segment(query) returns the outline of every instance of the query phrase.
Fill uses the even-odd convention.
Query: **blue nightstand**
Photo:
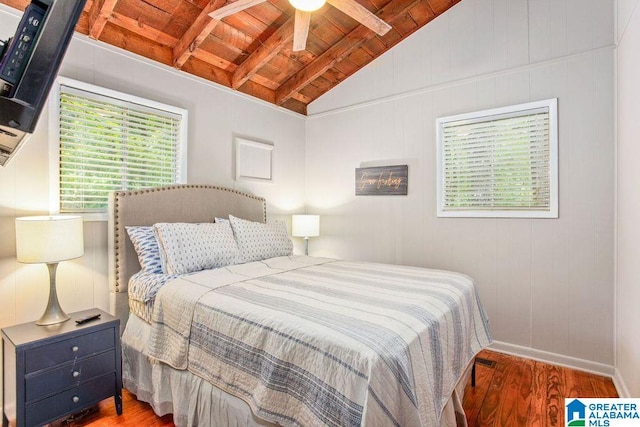
[[[122,414],[122,397],[121,353],[119,329],[119,319],[97,309],[93,309],[71,314],[71,320],[51,326],[37,326],[33,322],[2,329],[3,373],[3,427],[13,422],[17,427],[46,424],[96,404],[102,400],[114,396],[117,414]],[[88,315],[97,313],[101,315],[99,319],[78,325],[75,320]]]

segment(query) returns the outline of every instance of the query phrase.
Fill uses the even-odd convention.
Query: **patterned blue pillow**
[[[143,271],[150,273],[162,273],[162,267],[160,255],[160,249],[152,226],[126,226],[126,230],[132,242],[138,256],[138,259]]]

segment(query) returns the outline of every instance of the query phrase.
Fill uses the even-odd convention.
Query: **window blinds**
[[[180,182],[180,164],[181,115],[61,85],[60,89],[59,122],[60,149],[59,166],[60,212],[91,212],[104,211],[107,206],[109,192],[122,189],[131,190]]]
[[[535,108],[515,111],[506,111],[496,114],[472,116],[468,115],[439,120],[440,168],[440,209],[442,213],[457,211],[499,211],[507,213],[498,216],[518,216],[515,211],[543,213],[535,216],[551,216],[542,214],[556,209],[555,173],[551,162],[556,157],[552,140],[553,129],[549,105]],[[490,214],[469,216],[495,216]]]

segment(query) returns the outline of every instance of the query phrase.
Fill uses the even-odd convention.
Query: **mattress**
[[[145,355],[145,349],[151,329],[147,322],[132,314],[129,318],[121,341],[123,357],[123,386],[140,400],[149,403],[158,416],[173,414],[173,421],[177,427],[198,426],[223,426],[270,427],[275,425],[253,416],[249,407],[244,401],[221,390],[186,370],[176,370],[163,363],[152,363]]]
[[[151,323],[152,316],[154,305],[154,299],[146,302],[141,302],[133,299],[129,299],[129,305],[130,313],[136,316],[140,319],[147,323]]]
[[[275,424],[260,419],[253,414],[249,405],[239,398],[225,392],[186,370],[177,370],[163,363],[152,363],[144,353],[152,327],[133,313],[129,318],[122,338],[123,386],[140,400],[149,403],[158,416],[173,414],[173,422],[177,427],[200,426],[263,427],[274,427]],[[470,376],[472,366],[470,363],[443,410],[440,427],[467,427],[466,420],[462,406],[464,390]]]
[[[146,322],[150,324],[153,311],[155,298],[158,291],[169,281],[181,276],[179,275],[158,274],[141,271],[132,276],[129,282],[129,308],[130,312]]]
[[[244,400],[259,418],[283,425],[375,426],[380,425],[415,426],[443,425],[448,422],[443,414],[456,385],[477,352],[490,343],[486,318],[470,278],[457,273],[380,264],[348,262],[307,257],[281,257],[206,271],[168,282],[157,292],[148,352],[152,359],[194,374],[221,389]]]

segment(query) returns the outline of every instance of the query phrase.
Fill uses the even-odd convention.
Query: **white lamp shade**
[[[319,215],[292,215],[292,236],[297,237],[314,237],[319,236]]]
[[[17,261],[24,263],[52,263],[76,258],[84,255],[83,228],[83,219],[79,216],[72,216],[60,215],[58,216],[37,216],[16,218],[16,243]]]

